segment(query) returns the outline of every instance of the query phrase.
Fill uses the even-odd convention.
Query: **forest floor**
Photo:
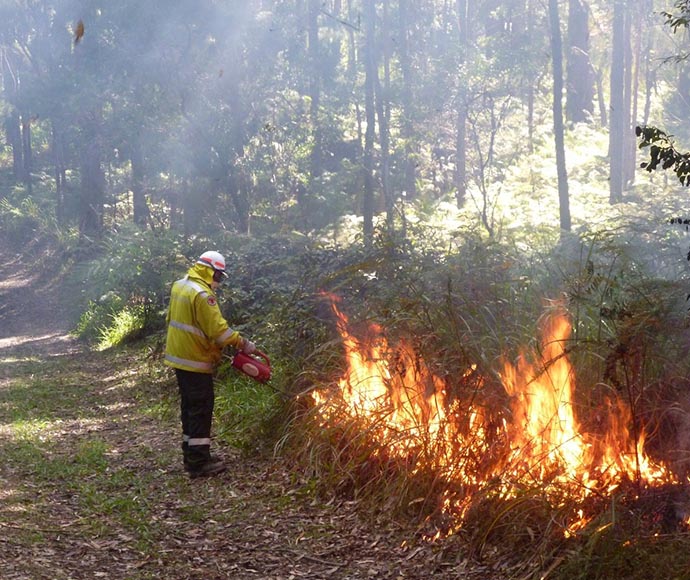
[[[311,579],[498,578],[497,574],[457,553],[451,557],[433,545],[415,540],[414,534],[388,521],[367,517],[355,503],[320,501],[308,493],[279,458],[247,457],[230,448],[219,449],[229,465],[228,471],[216,478],[189,480],[181,466],[178,422],[172,413],[151,413],[162,388],[144,384],[146,365],[160,365],[160,360],[132,348],[92,353],[69,336],[70,324],[63,315],[70,299],[60,281],[40,278],[29,266],[28,252],[18,253],[0,244],[0,509],[0,576],[4,579],[254,579]],[[175,388],[171,376],[165,388]]]

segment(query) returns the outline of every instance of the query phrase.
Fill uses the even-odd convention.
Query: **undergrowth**
[[[512,494],[504,493],[509,469],[483,481],[488,465],[507,453],[499,426],[511,421],[510,397],[501,381],[505,366],[545,349],[538,339],[545,313],[562,309],[574,327],[564,346],[577,382],[575,408],[584,429],[594,434],[616,411],[604,403],[611,397],[622,399],[630,409],[630,438],[646,433],[645,449],[655,458],[665,460],[679,479],[687,477],[688,385],[687,271],[676,238],[663,231],[645,234],[605,231],[527,247],[511,239],[487,240],[476,234],[456,238],[451,246],[438,245],[434,232],[419,228],[411,245],[381,235],[373,246],[354,244],[347,248],[285,235],[247,241],[227,253],[231,277],[219,300],[232,327],[251,337],[273,362],[273,377],[267,385],[255,383],[224,365],[217,376],[216,437],[249,452],[272,450],[288,458],[310,488],[323,497],[335,496],[363,502],[370,514],[385,514],[414,523],[423,537],[438,537],[445,558],[451,559],[464,550],[479,560],[499,556],[527,577],[599,579],[616,577],[647,578],[682,577],[686,536],[679,517],[644,520],[631,498],[640,482],[631,482],[626,498],[607,497],[589,507],[591,521],[569,538],[564,532],[582,505],[566,493],[560,496],[540,482],[514,484]],[[467,434],[474,420],[466,410],[481,408],[488,438],[467,439],[451,465],[442,463],[443,449],[420,428],[407,455],[390,451],[415,429],[383,439],[391,409],[365,421],[343,409],[324,418],[323,401],[311,396],[318,391],[327,400],[336,398],[347,361],[334,303],[349,319],[348,330],[364,345],[377,326],[389,345],[383,356],[395,376],[405,377],[409,368],[432,375],[422,390],[427,397],[442,384],[444,421]],[[198,238],[185,247],[179,237],[155,241],[147,236],[130,234],[107,242],[109,258],[81,269],[91,299],[79,331],[113,346],[134,333],[162,332],[166,301],[172,280],[183,275],[198,253],[222,241]],[[472,485],[457,482],[460,473],[477,478]],[[648,500],[651,512],[669,502]],[[681,564],[660,563],[665,553]],[[685,498],[675,497],[671,504],[682,507]],[[404,358],[401,344],[414,353]],[[160,349],[151,356],[160,363]]]
[[[575,405],[583,428],[594,433],[608,423],[606,401],[620,399],[630,408],[629,436],[633,441],[645,431],[647,452],[666,463],[680,480],[687,476],[687,454],[677,450],[684,447],[690,407],[686,392],[688,371],[685,286],[682,263],[673,269],[663,247],[655,254],[648,241],[600,235],[596,238],[555,248],[550,254],[521,253],[518,247],[484,248],[476,242],[470,251],[447,256],[436,254],[391,255],[383,249],[360,263],[360,267],[329,278],[341,299],[337,308],[347,311],[351,333],[365,345],[373,322],[381,326],[389,344],[411,343],[417,362],[405,362],[402,366],[423,364],[443,383],[448,402],[460,403],[450,419],[460,425],[473,421],[462,409],[496,409],[495,414],[486,416],[485,432],[508,419],[509,399],[501,384],[502,361],[519,360],[527,349],[539,353],[539,321],[548,310],[565,308],[574,329],[564,349],[574,368],[577,387]],[[483,466],[504,454],[500,439],[475,448],[471,441],[452,467],[478,483],[457,485],[452,469],[423,467],[441,453],[426,436],[409,433],[410,451],[406,456],[389,452],[397,444],[389,431],[385,443],[379,436],[392,415],[385,407],[362,422],[344,408],[324,416],[322,409],[345,386],[337,383],[338,361],[342,361],[342,343],[320,332],[319,356],[305,359],[301,375],[317,381],[324,398],[300,397],[302,418],[280,444],[285,451],[300,458],[305,475],[325,495],[334,494],[365,502],[372,514],[380,510],[417,521],[423,534],[454,534],[479,558],[500,554],[528,572],[533,566],[550,574],[581,578],[644,577],[623,556],[628,554],[641,565],[654,566],[653,549],[646,559],[636,546],[649,545],[671,550],[687,545],[682,510],[667,518],[643,519],[645,525],[610,524],[616,535],[610,569],[604,559],[579,568],[577,562],[606,536],[609,525],[601,520],[616,516],[607,502],[592,507],[593,522],[568,539],[568,527],[583,506],[565,490],[561,496],[546,495],[540,484],[523,482],[516,495],[490,491],[510,476],[508,470],[495,481],[481,481]],[[399,352],[391,347],[387,367],[402,373]],[[633,481],[620,505],[632,513],[629,497],[641,497]],[[647,509],[665,511],[668,501],[654,494]],[[681,579],[682,564],[667,564],[659,569]],[[331,329],[336,325],[333,315],[322,318]],[[331,370],[330,379],[322,373],[321,362]],[[447,507],[449,497],[456,503],[452,510]],[[652,540],[655,534],[670,541]]]

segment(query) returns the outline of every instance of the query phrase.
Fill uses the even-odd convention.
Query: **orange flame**
[[[665,483],[673,481],[672,475],[665,467],[657,465],[644,453],[644,432],[635,441],[628,427],[632,419],[628,407],[619,399],[607,400],[610,429],[601,438],[583,432],[574,412],[574,373],[567,356],[565,345],[572,328],[563,311],[557,311],[547,318],[543,333],[544,338],[541,359],[544,368],[538,368],[528,363],[524,354],[516,366],[506,362],[502,376],[504,387],[512,398],[513,420],[510,430],[510,439],[514,449],[511,459],[524,461],[530,473],[542,480],[548,472],[556,473],[555,481],[576,483],[584,497],[593,490],[611,491],[625,478],[634,481]]]
[[[432,442],[434,451],[442,453],[428,458],[439,468],[443,463],[443,451],[451,449],[451,445],[439,445],[440,441],[447,441],[453,436],[452,423],[447,419],[449,408],[443,381],[423,369],[413,350],[406,345],[401,345],[396,353],[395,370],[391,371],[388,362],[389,347],[379,328],[372,324],[371,330],[376,337],[367,345],[360,344],[348,331],[348,319],[333,302],[332,306],[338,318],[338,329],[343,339],[347,365],[345,374],[340,380],[336,399],[328,399],[326,393],[317,391],[312,395],[321,406],[322,417],[326,420],[335,416],[338,410],[345,408],[351,417],[367,422],[367,432],[372,439],[383,445],[394,455],[402,457],[420,451],[420,441],[429,451],[427,443]]]
[[[542,348],[534,363],[524,351],[516,364],[505,362],[499,374],[509,400],[510,416],[499,422],[487,420],[485,406],[448,399],[444,380],[428,370],[420,358],[409,345],[402,343],[392,350],[379,327],[370,327],[373,339],[361,343],[349,331],[348,320],[331,297],[345,349],[347,366],[334,394],[323,390],[312,393],[323,423],[338,421],[344,415],[363,422],[368,436],[390,455],[408,461],[414,457],[413,472],[423,468],[434,469],[449,482],[460,483],[465,490],[476,490],[490,480],[506,498],[514,493],[515,484],[538,484],[547,489],[566,489],[570,498],[583,499],[594,492],[609,493],[625,480],[656,484],[674,482],[673,474],[664,466],[655,463],[644,453],[644,432],[635,439],[630,432],[631,414],[625,403],[617,399],[607,400],[609,421],[608,430],[603,436],[584,432],[576,416],[574,400],[574,372],[567,356],[566,344],[571,332],[570,322],[563,311],[557,311],[546,317],[542,330]],[[445,496],[443,510],[460,520],[467,507],[466,495],[458,500]],[[570,534],[585,522],[584,514],[564,532]]]

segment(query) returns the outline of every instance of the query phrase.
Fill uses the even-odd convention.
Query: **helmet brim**
[[[197,261],[196,263],[210,268],[215,272],[221,272],[225,278],[226,276],[227,278],[227,272],[223,269],[216,268],[211,261],[203,258],[198,260]]]

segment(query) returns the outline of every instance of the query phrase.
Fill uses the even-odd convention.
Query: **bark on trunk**
[[[310,119],[313,142],[310,161],[311,188],[316,187],[315,179],[322,174],[322,139],[319,116],[320,104],[320,59],[319,36],[318,17],[320,9],[320,0],[308,0],[308,39],[309,73]]]
[[[381,36],[383,38],[384,48],[382,52],[383,59],[384,81],[382,86],[377,74],[374,79],[375,99],[378,119],[381,163],[381,180],[386,216],[386,224],[389,232],[393,232],[394,222],[394,201],[390,183],[390,144],[389,105],[388,96],[390,92],[390,73],[389,52],[386,39],[389,35],[386,29],[388,22],[388,1],[384,0],[383,30]]]
[[[623,196],[624,138],[625,116],[624,82],[625,62],[625,8],[623,0],[616,0],[614,4],[613,21],[613,28],[610,99],[610,107],[611,111],[610,120],[609,145],[610,167],[610,189],[609,200],[611,204],[622,202]]]
[[[641,16],[639,11],[634,12],[626,11],[628,23],[627,28],[627,52],[628,56],[626,60],[628,64],[626,78],[628,109],[625,146],[624,182],[627,188],[632,187],[635,181],[636,171],[636,161],[637,142],[634,136],[634,128],[637,123],[638,109],[639,70],[641,59]]]
[[[135,224],[144,227],[149,223],[149,211],[145,196],[144,185],[145,175],[143,155],[142,149],[139,140],[135,138],[131,146],[131,156],[130,154],[133,204],[133,220]]]
[[[467,176],[466,165],[467,151],[466,147],[467,99],[467,77],[459,74],[457,82],[457,103],[455,157],[455,170],[454,175],[456,194],[456,206],[461,209],[464,205],[467,193]],[[460,69],[465,69],[467,64],[469,47],[470,7],[470,0],[457,0],[458,28],[458,40],[460,48]]]
[[[369,244],[373,241],[374,189],[374,152],[375,130],[375,111],[374,94],[375,78],[377,74],[374,50],[375,18],[375,0],[365,0],[364,8],[365,34],[364,58],[365,66],[365,114],[366,122],[364,152],[364,186],[362,210],[363,216],[363,232],[365,243]]]
[[[13,163],[13,177],[16,184],[23,180],[24,163],[23,162],[23,151],[19,115],[14,111],[5,119],[5,131],[7,140],[12,149]]]
[[[31,176],[33,168],[32,142],[31,119],[29,114],[26,113],[21,116],[21,132],[23,159],[23,168],[22,172],[23,180],[28,195],[32,195],[32,181]]]
[[[227,189],[236,212],[236,226],[241,233],[250,234],[250,207],[247,188],[241,186],[241,180],[236,174],[234,169],[230,169],[227,178]]]
[[[587,8],[581,0],[569,0],[568,31],[568,42],[566,116],[567,120],[572,123],[585,122],[590,120],[593,112],[594,88],[591,63],[589,57],[589,25]]]
[[[66,221],[65,209],[66,181],[65,139],[63,134],[59,127],[57,122],[53,120],[52,127],[52,149],[54,165],[54,172],[56,188],[56,220],[59,225],[64,225]]]
[[[101,154],[98,142],[97,130],[93,127],[86,127],[83,136],[83,144],[81,152],[80,221],[80,235],[90,237],[98,237],[102,234],[103,222],[103,213],[105,189],[105,179],[101,162]]]
[[[401,100],[403,115],[401,126],[401,136],[405,144],[404,153],[404,190],[403,195],[404,199],[415,199],[417,195],[416,188],[416,170],[413,127],[412,122],[413,114],[411,85],[412,81],[412,72],[409,54],[409,0],[399,0],[399,53],[402,78],[402,87]]]
[[[563,111],[562,103],[563,79],[562,45],[558,4],[558,0],[549,0],[549,11],[551,34],[551,44],[553,63],[553,111],[558,183],[560,228],[564,231],[571,231],[571,220],[569,202],[568,180],[565,157]]]

